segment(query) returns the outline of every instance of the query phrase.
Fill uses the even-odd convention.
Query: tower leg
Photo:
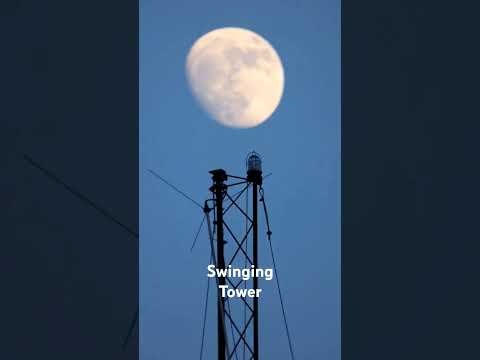
[[[257,269],[258,263],[258,220],[258,195],[258,185],[254,180],[253,185],[253,205],[252,203],[253,211],[253,223],[252,227],[253,233],[253,264],[255,269]],[[258,324],[258,318],[259,310],[258,297],[253,297],[253,307],[254,313],[253,324],[254,356],[254,360],[259,360],[259,344],[258,337],[259,333]],[[253,279],[253,286],[255,293],[258,288],[258,278],[255,276]]]
[[[224,188],[223,179],[215,179],[215,183],[214,188],[216,203],[217,240],[217,267],[220,269],[225,269],[224,250],[223,214],[223,190]],[[218,360],[226,360],[226,349],[225,338],[224,319],[223,313],[225,306],[225,302],[221,295],[221,289],[218,287],[217,320],[218,342]],[[219,277],[219,285],[225,285],[226,281],[224,277]]]

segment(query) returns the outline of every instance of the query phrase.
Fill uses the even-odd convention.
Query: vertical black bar
[[[257,224],[258,216],[258,204],[257,200],[258,188],[257,181],[254,181],[253,184],[253,220],[253,259],[253,263],[255,270],[258,265],[258,228]],[[254,341],[254,360],[258,360],[259,356],[258,325],[258,297],[253,297],[254,323],[254,327],[253,331]],[[253,286],[256,294],[258,287],[258,279],[255,275],[253,278]]]
[[[478,43],[477,12],[473,2],[438,2],[419,0],[385,1],[366,1],[346,0],[342,2],[341,167],[341,268],[342,285],[341,292],[341,360],[462,359],[480,359],[479,335],[480,311],[479,277],[480,229],[478,225],[478,205],[480,198],[480,171],[478,164],[480,123],[471,120],[480,118],[478,88],[480,54],[472,44]]]
[[[2,278],[2,310],[2,329],[0,359],[47,358],[51,360],[112,359],[137,360],[139,356],[138,345],[138,326],[134,326],[126,348],[121,348],[138,305],[138,242],[134,234],[138,233],[138,174],[139,164],[138,57],[139,1],[78,1],[78,2],[2,1],[0,5],[0,32],[8,35],[2,39],[2,67],[10,70],[2,73],[2,105],[0,127],[0,208],[2,233],[1,272],[10,274]],[[46,172],[53,174],[71,189],[62,185]],[[44,171],[25,158],[28,154]],[[103,215],[99,208],[106,210],[111,216]]]
[[[217,228],[217,254],[218,268],[225,269],[224,252],[223,216],[223,192],[224,186],[222,178],[215,178],[215,184],[214,188],[216,200]],[[223,318],[224,300],[221,296],[221,290],[220,287],[217,289],[218,293],[217,316],[218,332],[218,360],[225,360],[225,339]],[[226,282],[224,277],[219,277],[219,285],[225,285]]]

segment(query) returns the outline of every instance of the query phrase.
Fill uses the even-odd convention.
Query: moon
[[[281,60],[277,53],[270,43],[262,37],[254,32],[242,28],[228,27],[214,30],[207,33],[195,41],[188,54],[186,61],[186,74],[191,91],[203,109],[215,120],[228,127],[237,128],[251,128],[259,125],[268,119],[279,105],[284,89],[284,72]]]

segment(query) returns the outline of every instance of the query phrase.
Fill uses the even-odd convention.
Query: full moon
[[[186,60],[186,71],[188,82],[194,96],[198,101],[203,109],[214,119],[223,125],[235,128],[251,128],[257,126],[267,120],[279,105],[284,90],[284,72],[280,58],[273,47],[262,37],[252,31],[240,28],[227,27],[214,30],[200,37],[192,46]]]

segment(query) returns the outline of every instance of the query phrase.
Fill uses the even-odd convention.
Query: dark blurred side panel
[[[476,12],[469,2],[345,0],[342,4],[342,358],[346,360],[369,359],[480,359],[478,343],[480,258],[478,214],[480,174],[478,136],[479,132],[478,89],[478,30]]]
[[[2,331],[0,359],[44,358],[60,359],[138,359],[138,322],[128,343],[122,348],[138,305],[138,2],[84,1],[79,2],[7,1],[0,6],[2,42],[6,47],[2,53],[2,100],[0,142],[0,207],[1,215]]]

